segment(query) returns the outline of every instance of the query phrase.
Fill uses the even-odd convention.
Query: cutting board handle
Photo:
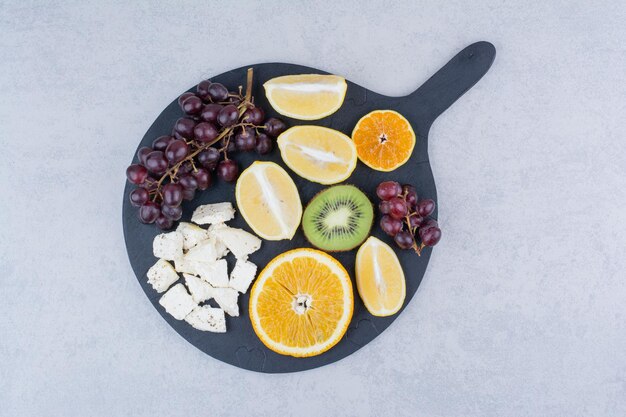
[[[461,51],[414,92],[406,96],[405,106],[407,112],[412,113],[425,123],[428,129],[436,118],[448,108],[459,98],[482,78],[491,66],[495,58],[496,52],[494,45],[485,41],[480,41],[468,46]]]

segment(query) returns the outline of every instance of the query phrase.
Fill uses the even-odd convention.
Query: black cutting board
[[[403,97],[389,97],[375,93],[349,81],[344,104],[335,114],[318,121],[300,121],[284,117],[275,113],[265,98],[262,86],[265,81],[277,76],[308,73],[327,74],[319,69],[284,63],[269,63],[245,66],[211,78],[233,90],[246,83],[246,69],[254,68],[254,81],[253,94],[256,102],[271,116],[281,117],[290,126],[302,124],[315,124],[336,129],[350,136],[357,121],[368,112],[379,109],[393,109],[406,116],[416,133],[416,145],[410,161],[389,174],[372,170],[360,162],[346,183],[354,184],[366,193],[373,203],[378,202],[375,192],[376,185],[385,179],[414,184],[420,197],[437,199],[436,188],[428,157],[428,133],[433,121],[486,73],[495,58],[495,47],[487,42],[477,42],[465,48],[413,93]],[[217,334],[198,331],[185,322],[174,319],[158,303],[160,296],[147,282],[146,273],[156,260],[152,253],[152,241],[159,232],[156,226],[141,224],[137,218],[137,209],[129,204],[128,194],[134,187],[127,183],[123,198],[123,226],[128,255],[137,279],[150,301],[165,320],[184,338],[199,349],[217,359],[248,370],[270,373],[296,372],[329,364],[348,356],[371,341],[388,327],[403,310],[413,297],[424,275],[432,249],[427,247],[419,258],[412,250],[396,250],[406,277],[406,299],[402,310],[392,317],[381,318],[370,315],[363,305],[354,286],[354,314],[347,333],[337,345],[321,355],[309,358],[296,358],[277,354],[266,348],[254,333],[248,315],[248,293],[240,297],[240,317],[227,317],[227,334]],[[274,161],[287,170],[297,185],[304,205],[325,186],[307,181],[294,173],[282,162],[279,151],[276,147],[271,154],[260,157],[254,153],[237,154],[236,158],[242,170],[257,159]],[[234,185],[215,180],[213,187],[198,193],[193,201],[183,203],[183,221],[189,221],[194,208],[202,204],[231,201],[235,204]],[[278,254],[299,247],[310,247],[300,228],[291,241],[263,242],[261,249],[249,257],[261,269]],[[158,136],[170,134],[175,120],[183,115],[175,99],[156,119],[141,141],[138,147],[147,146]],[[354,268],[356,249],[348,252],[332,254],[346,267],[354,282]],[[378,213],[371,233],[394,247],[390,237],[383,234],[378,225]],[[237,215],[229,225],[251,231],[241,216]],[[445,223],[442,228],[445,236]]]

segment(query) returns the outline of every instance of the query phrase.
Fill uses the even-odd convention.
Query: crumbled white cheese
[[[179,283],[174,286],[165,293],[159,300],[159,304],[163,306],[168,313],[178,320],[182,320],[197,306],[190,294],[186,290],[184,285]]]
[[[185,277],[185,282],[194,301],[198,304],[212,298],[213,294],[213,287],[208,283],[200,278],[193,275],[187,274],[183,274],[184,279]]]
[[[209,238],[199,243],[195,246],[190,249],[184,256],[185,260],[195,261],[209,263],[214,263],[218,258],[215,245],[215,238]]]
[[[211,237],[215,237],[219,241],[220,241],[234,254],[236,258],[246,260],[248,255],[259,249],[261,245],[261,240],[254,235],[244,230],[234,228],[224,225],[216,225],[209,228],[209,233]]]
[[[230,202],[225,202],[213,204],[203,205],[196,208],[193,213],[191,221],[197,224],[209,224],[222,223],[230,220],[234,218],[235,210]]]
[[[214,287],[228,287],[229,283],[228,272],[228,268],[226,259],[221,259],[211,264],[205,263],[196,263],[194,267],[200,277]]]
[[[153,253],[155,257],[169,260],[173,260],[183,255],[183,234],[177,231],[160,234],[156,236],[153,242]]]
[[[183,238],[183,250],[187,251],[201,242],[208,239],[208,231],[196,225],[191,223],[181,222],[176,230],[182,234]]]
[[[221,309],[231,316],[239,316],[239,310],[237,300],[239,295],[237,291],[231,288],[213,288],[213,297]]]
[[[219,333],[226,333],[226,325],[224,311],[218,308],[213,308],[207,305],[196,307],[192,312],[185,317],[185,321],[198,330]]]
[[[230,276],[229,287],[230,287],[242,293],[246,293],[252,281],[256,277],[257,266],[249,261],[237,260],[236,264],[232,271]]]
[[[163,259],[159,259],[147,272],[148,282],[159,294],[165,291],[175,282],[180,278],[177,273],[170,263]]]

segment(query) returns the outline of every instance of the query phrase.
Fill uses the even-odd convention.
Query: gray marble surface
[[[0,1],[0,230],[0,416],[278,416],[626,416],[626,79],[626,6],[619,1],[420,2],[410,1],[258,2],[76,2]],[[124,170],[146,128],[173,97],[202,78],[253,62],[286,61],[322,68],[389,96],[410,93],[462,47],[479,39],[494,42],[499,53],[488,75],[439,119],[431,130],[431,160],[438,186],[443,236],[416,297],[397,321],[379,338],[347,359],[326,367],[292,375],[264,375],[241,370],[207,357],[178,336],[157,314],[136,282],[126,256],[120,220]]]

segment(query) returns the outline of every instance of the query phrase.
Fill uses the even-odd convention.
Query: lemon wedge
[[[317,120],[336,112],[341,106],[344,100],[347,89],[347,84],[344,78],[335,75],[302,74],[277,77],[269,80],[264,85],[266,96],[273,108],[282,115],[301,120]]]
[[[274,240],[291,239],[299,226],[302,214],[302,206],[297,187],[287,172],[278,165],[272,162],[264,162],[256,161],[242,172],[237,182],[235,191],[237,204],[240,212],[248,224],[258,236],[267,240]]]
[[[391,247],[375,237],[370,236],[359,249],[356,256],[356,279],[358,292],[366,307],[372,315],[381,317],[393,315],[399,311],[403,304],[406,296],[406,285],[403,270],[395,253]]]
[[[310,181],[322,184],[335,184],[348,178],[355,169],[357,161],[357,153],[355,145],[351,138],[339,131],[319,126],[294,126],[281,134],[277,141],[281,156],[286,165],[300,176]]]

